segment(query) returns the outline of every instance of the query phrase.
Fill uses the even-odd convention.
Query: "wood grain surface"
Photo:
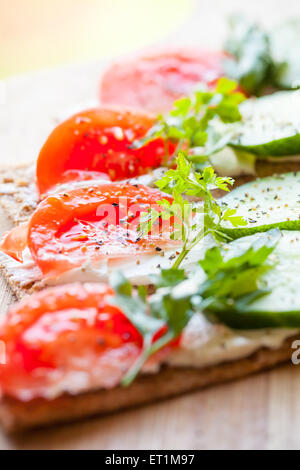
[[[300,449],[300,367],[290,365],[237,382],[191,394],[154,405],[76,424],[31,433],[12,438],[0,432],[0,449],[216,449]],[[0,108],[0,166],[6,166],[34,160],[42,142],[55,124],[66,116],[86,105],[91,105],[96,102],[98,80],[103,64],[97,62],[84,65],[79,65],[12,78],[2,85]],[[243,3],[233,0],[198,1],[189,22],[177,33],[167,39],[166,43],[200,43],[206,46],[217,46],[221,42],[225,29],[225,17],[232,11],[241,10],[268,25],[282,19],[282,1],[265,0]],[[0,312],[4,315],[8,305],[14,300],[4,281],[0,278]],[[287,16],[300,15],[299,1],[285,0],[285,11]],[[10,227],[5,216],[0,213],[0,227],[1,233]]]

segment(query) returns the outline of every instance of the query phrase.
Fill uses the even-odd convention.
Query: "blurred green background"
[[[194,0],[0,0],[0,78],[14,74],[56,65],[90,60],[98,58],[104,58],[144,46],[164,38],[183,24],[193,9]]]

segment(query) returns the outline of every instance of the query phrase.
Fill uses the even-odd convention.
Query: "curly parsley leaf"
[[[208,278],[213,278],[219,271],[228,272],[235,269],[246,268],[247,266],[254,267],[261,266],[267,259],[270,254],[272,253],[278,242],[280,237],[280,231],[277,229],[272,229],[265,235],[261,236],[249,247],[245,249],[243,246],[237,245],[236,249],[233,249],[234,245],[230,245],[229,256],[227,253],[226,248],[214,247],[207,250],[203,259],[199,261],[200,266],[203,268]]]
[[[274,229],[260,236],[252,245],[231,245],[221,248],[217,246],[208,250],[204,258],[199,263],[206,276],[203,282],[203,275],[199,276],[197,269],[187,278],[183,270],[173,268],[162,271],[160,275],[151,277],[158,289],[153,295],[146,297],[144,289],[142,293],[133,289],[128,280],[120,273],[115,273],[111,278],[111,284],[115,291],[115,296],[110,300],[121,309],[128,318],[136,327],[143,337],[143,348],[140,355],[122,379],[122,385],[127,386],[132,382],[150,356],[154,354],[179,336],[191,318],[197,311],[201,311],[209,317],[221,317],[225,324],[231,325],[230,316],[226,317],[226,312],[233,309],[240,311],[260,297],[270,292],[264,288],[261,279],[263,274],[273,267],[274,263],[269,258],[279,241],[280,233],[279,229]],[[240,321],[243,327],[243,317]]]
[[[115,272],[110,279],[110,283],[115,292],[114,302],[118,304],[118,305],[143,336],[151,335],[152,337],[165,324],[160,318],[154,318],[149,315],[149,307],[145,301],[144,293],[141,295],[133,291],[131,283],[130,283],[121,272]]]
[[[162,289],[158,289],[156,293],[147,300],[146,294],[144,289],[138,289],[138,293],[133,289],[129,281],[119,272],[114,273],[111,277],[110,282],[115,291],[115,295],[110,301],[119,307],[138,330],[143,338],[143,348],[140,355],[132,366],[127,372],[123,378],[122,385],[127,386],[132,382],[141,369],[148,358],[178,336],[193,314],[191,304],[191,299],[189,295],[174,296],[173,288],[184,279],[184,272],[173,270],[170,272],[166,271],[162,271],[160,279],[157,277],[155,280]],[[158,334],[159,338],[155,339]]]
[[[165,116],[159,115],[154,126],[150,129],[145,138],[134,142],[133,147],[141,147],[146,143],[158,137],[163,138],[166,144],[165,164],[169,163],[169,145],[166,143],[170,141],[177,144],[175,155],[181,150],[198,149],[199,155],[194,155],[190,158],[195,162],[195,158],[205,161],[208,156],[224,147],[230,140],[231,132],[218,133],[213,125],[211,127],[211,121],[217,119],[226,124],[242,120],[238,105],[245,99],[244,95],[237,90],[237,83],[224,77],[219,79],[214,90],[208,90],[204,88],[195,92],[191,97],[184,97],[174,102],[174,106],[170,113]]]
[[[177,338],[187,324],[193,314],[190,295],[182,291],[176,292],[176,288],[164,288],[163,290],[159,290],[154,294],[153,294],[149,300],[152,315],[156,317],[164,318],[168,327],[168,333],[165,335],[169,337],[168,340]],[[160,348],[162,344],[166,344],[164,338],[161,338],[158,343]],[[158,345],[154,344],[155,350],[157,350]]]
[[[180,194],[180,195],[184,194],[188,196],[194,196],[201,198],[205,196],[206,192],[217,188],[225,191],[229,191],[229,186],[233,186],[234,180],[229,177],[218,177],[215,173],[213,167],[205,167],[202,172],[196,172],[191,162],[188,161],[187,153],[181,151],[176,158],[176,169],[167,170],[163,177],[154,184],[162,191],[173,195]]]
[[[199,307],[205,312],[217,312],[228,308],[232,309],[237,301],[239,306],[253,301],[261,296],[269,293],[270,291],[264,287],[261,280],[263,275],[274,266],[273,262],[268,258],[277,245],[280,238],[280,229],[273,229],[258,238],[250,247],[237,246],[233,245],[230,246],[229,255],[224,248],[216,247],[207,250],[204,259],[199,262],[207,277],[207,279],[201,286],[198,292],[202,297],[202,301]],[[221,319],[226,323],[226,316]]]
[[[174,263],[173,267],[177,269],[183,260],[191,250],[198,243],[208,234],[212,234],[215,238],[223,240],[228,236],[221,229],[221,223],[225,220],[231,223],[235,227],[248,224],[242,217],[235,215],[237,210],[228,208],[223,209],[214,198],[211,191],[214,189],[220,189],[224,191],[229,191],[229,187],[233,184],[232,178],[226,177],[220,177],[216,175],[212,167],[205,167],[202,172],[194,170],[192,163],[187,160],[185,153],[180,152],[176,160],[177,168],[168,170],[162,178],[155,183],[159,189],[172,195],[173,199],[172,203],[164,199],[158,202],[161,212],[151,208],[148,213],[142,214],[140,225],[141,236],[144,236],[150,232],[152,227],[159,218],[165,219],[173,219],[173,233],[171,233],[171,239],[182,240],[183,244],[181,252]],[[203,203],[200,205],[195,205],[187,200],[184,196],[193,196],[202,199]]]
[[[174,287],[180,283],[186,278],[185,273],[183,269],[162,269],[160,273],[161,274],[154,274],[150,276],[151,280],[153,283],[157,288],[164,287]]]

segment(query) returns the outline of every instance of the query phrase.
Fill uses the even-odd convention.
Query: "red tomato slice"
[[[147,212],[150,206],[159,211],[163,210],[156,202],[165,198],[172,203],[172,198],[157,190],[145,186],[119,183],[111,183],[98,186],[82,188],[48,197],[41,202],[30,220],[28,232],[28,245],[34,260],[44,275],[52,277],[89,262],[94,264],[98,261],[111,259],[130,258],[145,254],[151,254],[161,250],[165,247],[176,247],[181,242],[170,240],[170,234],[173,227],[168,221],[160,221],[147,237],[140,238],[138,228],[141,212]]]
[[[39,192],[43,195],[59,183],[74,179],[92,179],[107,175],[113,181],[134,177],[146,173],[151,169],[161,165],[165,152],[163,139],[158,138],[138,149],[132,149],[131,145],[134,140],[144,137],[153,124],[153,119],[147,115],[111,109],[93,109],[78,113],[55,128],[42,148],[37,161],[36,179]],[[175,147],[170,144],[169,154],[171,154]],[[75,169],[79,171],[76,177]]]
[[[200,82],[212,85],[224,74],[222,64],[225,54],[221,52],[213,52],[185,49],[172,51],[161,52],[134,60],[118,63],[111,66],[102,77],[100,88],[100,99],[103,104],[116,104],[157,113],[168,111],[172,106],[174,100],[191,93],[195,86]]]
[[[74,392],[95,387],[111,387],[119,383],[125,372],[139,355],[143,344],[143,339],[139,332],[118,307],[109,304],[109,299],[113,294],[111,287],[101,284],[72,284],[44,290],[24,300],[10,309],[6,320],[1,329],[0,338],[6,344],[6,366],[0,366],[0,389],[2,393],[16,396],[25,401],[37,396],[51,395],[67,391]]]
[[[143,339],[140,333],[119,308],[111,303],[110,299],[114,292],[110,287],[104,284],[81,284],[77,283],[46,289],[25,299],[11,308],[0,330],[0,340],[4,342],[6,349],[6,364],[0,366],[0,393],[26,401],[39,397],[53,398],[63,393],[78,393],[95,388],[110,388],[119,384],[124,375],[140,354],[143,346]],[[179,337],[161,350],[151,361],[160,361],[173,348],[179,346]],[[166,327],[162,327],[154,336],[154,342],[166,332]]]

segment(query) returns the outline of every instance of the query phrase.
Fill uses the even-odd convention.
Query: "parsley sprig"
[[[111,277],[110,282],[115,291],[115,297],[111,300],[117,304],[142,335],[143,339],[143,348],[140,355],[124,376],[122,382],[122,386],[128,386],[135,378],[148,358],[176,338],[177,338],[193,314],[191,301],[191,297],[185,293],[182,295],[174,295],[174,287],[182,281],[185,276],[182,270],[162,270],[160,275],[153,278],[153,282],[159,287],[154,295],[147,299],[145,295],[144,289],[133,290],[132,286],[128,280],[120,273],[116,273]]]
[[[214,247],[206,251],[204,258],[198,262],[206,274],[207,279],[202,285],[199,291],[205,300],[202,304],[202,308],[215,310],[217,305],[232,305],[233,301],[242,298],[245,302],[245,296],[251,295],[252,302],[254,300],[253,293],[255,293],[255,298],[270,292],[262,287],[260,280],[263,274],[273,267],[273,260],[268,260],[269,256],[273,251],[277,245],[280,237],[280,229],[273,229],[268,232],[257,239],[246,249],[242,246],[237,245],[236,250],[234,245],[229,245],[229,256],[226,249],[219,247]]]
[[[211,90],[206,88],[196,91],[189,97],[184,97],[174,102],[174,106],[170,113],[164,116],[162,115],[158,116],[156,123],[148,132],[144,138],[134,143],[134,147],[139,147],[150,141],[159,137],[163,138],[165,145],[165,156],[163,164],[167,166],[173,164],[169,157],[169,147],[167,143],[171,141],[176,143],[175,156],[181,150],[189,151],[191,149],[197,149],[196,153],[192,152],[187,154],[187,158],[200,164],[205,162],[209,156],[223,148],[230,141],[232,133],[231,128],[228,129],[222,128],[222,132],[218,132],[216,126],[210,124],[217,119],[224,124],[233,123],[241,120],[241,115],[239,109],[239,105],[245,98],[243,94],[237,91],[237,82],[223,77],[218,80],[215,89]]]
[[[205,167],[203,171],[199,172],[195,171],[192,163],[188,161],[184,152],[180,152],[176,160],[177,168],[168,170],[162,178],[155,183],[161,191],[172,195],[173,199],[172,203],[165,199],[163,199],[157,202],[161,210],[157,210],[150,208],[148,212],[142,215],[140,225],[141,236],[147,235],[151,230],[159,218],[163,220],[172,219],[174,229],[171,235],[171,239],[182,240],[183,244],[181,252],[174,263],[173,268],[177,269],[190,251],[207,235],[211,234],[216,238],[226,239],[228,236],[221,231],[221,222],[228,221],[235,227],[248,224],[242,217],[235,215],[237,210],[229,208],[223,209],[221,205],[213,198],[212,189],[219,189],[225,191],[229,191],[229,186],[233,185],[233,179],[229,177],[220,177],[216,175],[212,167]],[[204,202],[200,204],[192,204],[185,196],[193,196],[200,199]]]
[[[197,265],[194,272],[187,277],[184,270],[171,268],[166,270],[161,270],[160,274],[152,276],[152,281],[157,289],[154,295],[147,297],[143,288],[135,290],[127,279],[120,273],[115,273],[111,278],[111,284],[115,291],[115,296],[110,300],[119,307],[143,336],[143,347],[140,355],[126,373],[122,381],[123,386],[129,386],[150,357],[179,336],[193,315],[201,310],[211,320],[216,318],[229,326],[243,328],[247,319],[243,314],[246,307],[259,298],[267,294],[271,291],[265,287],[262,279],[264,274],[275,266],[274,260],[268,258],[277,245],[280,237],[280,231],[274,228],[268,232],[259,236],[252,244],[237,246],[229,244],[222,247],[216,246],[206,251],[204,258]],[[232,317],[227,314],[233,311],[237,314],[232,325]],[[199,269],[206,274],[204,278],[198,273]]]
[[[204,259],[199,262],[206,275],[206,279],[198,289],[198,297],[194,297],[193,301],[194,307],[208,316],[209,319],[215,318],[230,327],[240,329],[255,328],[273,326],[287,326],[276,319],[266,317],[261,313],[256,314],[252,307],[253,302],[270,293],[270,289],[264,281],[264,275],[276,265],[277,261],[276,257],[270,258],[279,241],[281,234],[280,229],[273,229],[261,235],[249,246],[231,245],[225,246],[229,251],[229,256],[224,247],[215,247],[207,250]]]

